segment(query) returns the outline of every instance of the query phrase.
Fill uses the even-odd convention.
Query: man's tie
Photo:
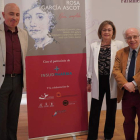
[[[135,65],[135,55],[136,51],[134,50],[133,49],[132,54],[131,61],[129,66],[128,75],[128,82],[132,82],[133,80],[134,73]]]

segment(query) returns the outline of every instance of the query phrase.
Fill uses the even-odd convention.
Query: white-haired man
[[[122,111],[125,119],[123,124],[125,136],[126,140],[134,140],[135,124],[135,119],[137,114],[138,118],[138,124],[140,128],[140,49],[139,50],[140,44],[140,34],[139,29],[135,28],[128,28],[124,33],[124,37],[128,45],[129,46],[122,49],[117,52],[114,66],[113,71],[113,73],[117,82],[118,86],[118,102],[120,102],[122,98]],[[140,140],[140,129],[138,131],[137,140]]]

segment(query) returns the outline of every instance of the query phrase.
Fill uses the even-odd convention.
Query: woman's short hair
[[[112,39],[115,39],[116,35],[116,28],[113,22],[109,20],[106,20],[102,22],[99,27],[98,31],[98,35],[99,39],[102,39],[102,34],[101,33],[105,25],[109,25],[108,24],[112,26],[113,30],[113,34]]]

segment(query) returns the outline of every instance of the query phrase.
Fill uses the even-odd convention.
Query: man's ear
[[[3,18],[5,18],[5,14],[6,13],[2,12]]]

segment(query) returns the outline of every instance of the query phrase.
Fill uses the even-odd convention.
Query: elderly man
[[[20,12],[19,8],[16,4],[12,3],[5,5],[4,11],[2,14],[4,18],[4,22],[0,25],[0,140],[17,140],[17,129],[19,113],[20,103],[22,94],[23,84],[25,88],[25,70],[24,72],[25,64],[25,58],[27,49],[28,41],[28,37],[26,31],[23,30],[17,27],[18,24],[20,19]]]
[[[118,101],[119,103],[122,98],[122,111],[125,119],[123,124],[125,136],[126,140],[134,140],[135,124],[135,119],[137,114],[138,118],[138,124],[140,128],[140,48],[139,50],[140,44],[140,33],[139,29],[133,28],[128,28],[124,33],[124,37],[127,43],[128,43],[128,47],[126,47],[122,49],[117,52],[114,66],[113,71],[113,73],[117,82],[118,86]],[[137,140],[140,140],[140,129],[139,127],[137,138]]]

